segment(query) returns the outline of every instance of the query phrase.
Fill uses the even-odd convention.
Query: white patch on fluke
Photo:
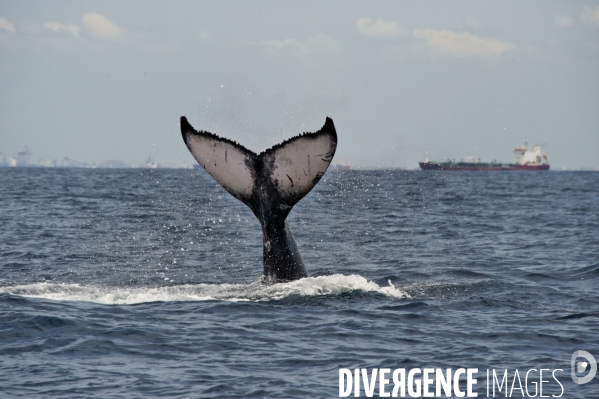
[[[312,189],[325,172],[332,160],[335,149],[335,144],[329,135],[320,135],[316,137],[302,136],[292,139],[267,155],[269,159],[274,161],[275,168],[271,177],[276,181],[283,199],[289,203],[295,203]]]
[[[250,196],[254,183],[250,170],[245,163],[246,159],[246,154],[241,150],[230,143],[216,139],[212,137],[201,135],[187,134],[187,143],[193,156],[204,169],[220,184],[231,194],[237,198]]]
[[[26,297],[48,299],[60,301],[82,301],[110,305],[123,305],[155,302],[196,301],[218,300],[235,302],[244,301],[264,301],[279,300],[292,295],[304,297],[312,297],[328,295],[338,295],[358,291],[366,293],[378,293],[393,298],[410,298],[405,292],[391,284],[387,287],[383,287],[358,275],[347,276],[339,274],[329,276],[309,277],[287,283],[281,283],[269,285],[258,282],[247,284],[206,284],[188,285],[154,288],[122,288],[83,286],[76,284],[43,283],[4,287],[0,288],[0,293],[6,293]]]

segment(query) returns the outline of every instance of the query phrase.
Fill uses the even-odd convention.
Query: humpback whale
[[[286,219],[294,205],[306,195],[318,182],[324,174],[332,160],[337,146],[337,134],[332,119],[327,117],[324,126],[317,132],[300,134],[257,154],[235,142],[206,131],[196,131],[183,115],[180,124],[183,140],[196,161],[228,192],[249,207],[261,224],[263,237],[263,260],[264,276],[273,281],[287,281],[299,279],[308,276],[297,246]]]

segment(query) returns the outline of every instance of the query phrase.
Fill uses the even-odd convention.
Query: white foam
[[[121,288],[82,286],[78,284],[42,283],[4,287],[0,287],[0,293],[6,293],[26,297],[40,298],[63,301],[84,301],[105,304],[134,304],[161,301],[169,302],[176,301],[200,301],[213,300],[236,301],[261,301],[278,300],[293,295],[308,297],[328,295],[338,295],[351,292],[378,293],[394,298],[404,298],[409,296],[403,291],[395,287],[389,281],[389,286],[381,286],[358,275],[346,275],[337,274],[329,276],[310,277],[286,283],[270,284],[265,284],[258,282],[247,284],[207,284],[187,285],[153,288]]]

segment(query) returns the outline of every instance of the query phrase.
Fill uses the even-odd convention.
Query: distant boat
[[[147,168],[154,169],[158,168],[158,164],[150,157],[148,157],[143,165],[139,166],[142,168]]]
[[[337,163],[330,165],[329,170],[351,170],[351,165],[349,159],[345,158],[345,159],[338,163]]]
[[[452,170],[481,171],[501,171],[524,170],[528,171],[541,170],[549,170],[550,166],[548,163],[547,155],[541,152],[541,146],[535,145],[531,151],[527,146],[529,142],[525,141],[525,145],[514,149],[515,158],[513,163],[505,164],[493,162],[489,163],[481,162],[475,157],[469,157],[470,161],[464,161],[456,162],[451,160],[439,163],[429,161],[428,157],[428,153],[426,153],[424,162],[419,162],[419,165],[422,170]]]
[[[32,166],[30,162],[30,156],[34,154],[29,150],[27,146],[25,146],[24,150],[19,152],[18,153],[16,166],[21,167],[23,167]]]

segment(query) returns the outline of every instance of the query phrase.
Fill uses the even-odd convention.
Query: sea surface
[[[567,398],[599,398],[599,375],[587,385],[574,384],[570,375],[572,352],[584,349],[599,358],[599,172],[525,172],[329,171],[308,196],[295,206],[288,220],[311,277],[289,283],[271,284],[262,281],[262,242],[260,225],[248,208],[228,194],[202,170],[76,169],[0,168],[0,398],[326,398],[339,397],[339,369],[371,368],[478,368],[476,392],[486,398],[486,370],[508,371],[510,387],[517,368],[523,380],[527,369],[561,369],[555,373]],[[560,386],[546,371],[543,395],[560,395]],[[531,393],[539,377],[534,371],[527,382]],[[523,397],[516,384],[512,397]]]

